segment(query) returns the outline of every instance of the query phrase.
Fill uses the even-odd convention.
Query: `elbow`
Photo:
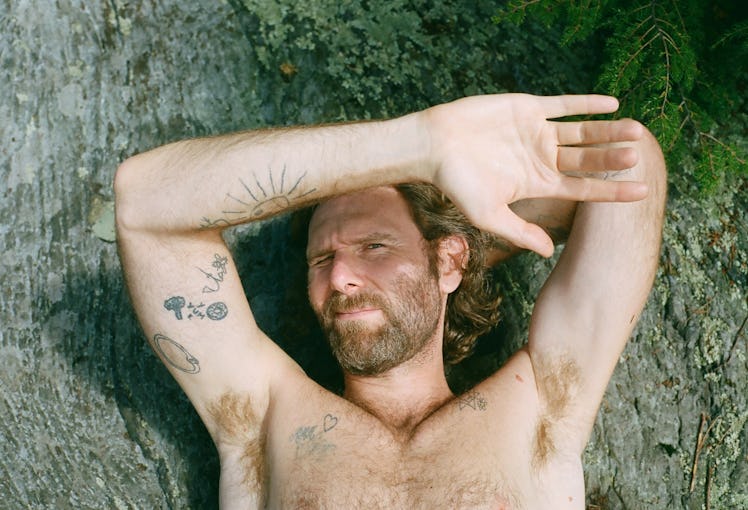
[[[646,183],[648,189],[647,200],[664,201],[667,187],[667,172],[664,155],[659,143],[654,135],[642,124],[635,122],[637,137],[636,141],[625,143],[623,147],[629,147],[635,151],[636,157],[634,166],[622,172],[618,180],[632,180]]]
[[[115,207],[115,223],[118,237],[124,235],[129,231],[137,230],[142,223],[139,217],[139,211],[143,210],[142,204],[139,204],[137,187],[138,177],[141,171],[137,156],[128,159],[121,163],[117,169],[114,176],[113,187]]]
[[[659,202],[664,202],[667,194],[667,170],[664,155],[659,143],[656,138],[648,129],[644,128],[644,133],[638,143],[638,150],[641,164],[645,168],[642,176],[649,186],[650,194],[654,194],[654,199]]]

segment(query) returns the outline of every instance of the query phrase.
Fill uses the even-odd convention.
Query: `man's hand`
[[[509,204],[525,198],[557,198],[574,201],[624,202],[642,200],[647,194],[646,184],[639,182],[605,181],[603,172],[630,168],[638,162],[638,155],[634,149],[601,145],[616,142],[637,141],[645,131],[639,122],[628,119],[613,121],[560,122],[549,120],[567,116],[610,113],[618,109],[618,101],[613,97],[593,95],[543,97],[521,94],[504,94],[466,98],[423,111],[431,139],[431,155],[437,166],[433,181],[466,215],[478,227],[497,234],[521,248],[527,248],[547,257],[553,253],[553,242],[541,228],[523,220],[509,209]],[[579,177],[580,172],[599,172],[599,177]]]

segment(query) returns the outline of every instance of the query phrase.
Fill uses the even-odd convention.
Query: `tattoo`
[[[205,229],[213,228],[218,227],[222,228],[231,226],[231,224],[228,220],[221,218],[214,220],[212,220],[206,217],[202,217],[200,223],[200,228]]]
[[[331,430],[336,426],[338,422],[338,418],[328,413],[325,417],[324,419],[323,428],[324,432],[327,432]]]
[[[482,411],[486,410],[487,406],[487,400],[478,392],[474,391],[470,391],[458,397],[458,402],[459,410],[462,410],[466,408],[470,408],[474,410],[478,410]]]
[[[191,302],[187,303],[184,297],[180,296],[172,296],[164,301],[164,308],[170,311],[173,311],[178,321],[184,318],[182,311],[186,306],[189,313],[186,318],[190,320],[194,318],[203,319],[207,318],[214,321],[222,320],[228,315],[228,306],[223,302],[215,302],[207,306],[202,302],[195,304]]]
[[[224,277],[227,273],[228,257],[222,256],[218,254],[214,254],[214,259],[211,264],[215,271],[213,272],[209,272],[202,269],[198,268],[212,284],[203,287],[203,293],[208,293],[217,292],[220,288],[221,283],[224,281]]]
[[[284,164],[279,177],[275,176],[271,168],[267,169],[267,182],[263,184],[253,171],[252,176],[254,183],[250,184],[242,178],[238,179],[243,189],[242,195],[236,195],[227,192],[226,197],[236,204],[235,208],[221,211],[226,217],[213,220],[206,217],[201,218],[201,228],[224,227],[284,210],[299,203],[306,197],[318,190],[314,188],[302,192],[299,187],[306,175],[305,171],[286,189],[289,184],[286,177],[287,168]]]
[[[206,316],[211,320],[217,321],[222,319],[226,317],[228,310],[226,304],[222,302],[215,302],[208,306],[206,312]]]
[[[335,444],[327,441],[326,434],[335,428],[338,423],[338,417],[328,413],[324,418],[320,429],[319,425],[304,426],[297,428],[290,438],[290,441],[294,443],[296,447],[296,458],[311,456],[320,456],[336,448]]]
[[[182,320],[182,310],[185,305],[185,299],[180,296],[174,296],[165,300],[163,304],[164,308],[175,313],[175,315],[178,320]]]
[[[200,372],[199,361],[181,345],[173,340],[161,334],[154,335],[154,345],[156,350],[167,363],[176,369],[189,374],[196,374]]]

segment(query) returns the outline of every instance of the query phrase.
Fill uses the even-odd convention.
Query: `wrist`
[[[432,135],[429,118],[425,110],[406,115],[389,121],[396,124],[394,145],[402,152],[402,173],[398,181],[403,182],[422,182],[433,183],[437,168],[432,148]]]

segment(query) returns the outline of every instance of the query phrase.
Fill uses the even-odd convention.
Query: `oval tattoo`
[[[190,374],[196,374],[200,372],[200,368],[199,361],[182,346],[178,343],[161,334],[154,335],[154,344],[156,349],[167,363],[173,367],[183,372]]]
[[[206,310],[206,316],[210,319],[216,321],[221,320],[227,316],[228,309],[225,303],[221,302],[215,302],[208,306]]]

